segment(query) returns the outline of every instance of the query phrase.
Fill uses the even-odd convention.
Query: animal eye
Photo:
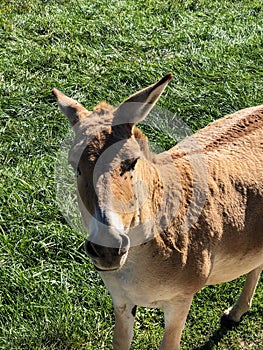
[[[76,177],[80,176],[81,174],[79,167],[77,167],[77,170],[76,168],[75,173]]]
[[[120,174],[121,176],[125,173],[129,171],[134,170],[136,164],[139,158],[139,157],[137,158],[133,158],[125,160],[121,162],[121,174]]]
[[[71,162],[69,163],[73,169],[73,171],[76,177],[80,176],[81,174],[79,167],[79,165],[78,167],[75,163]]]

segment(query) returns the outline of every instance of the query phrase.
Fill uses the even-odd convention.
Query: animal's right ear
[[[67,96],[58,90],[58,89],[54,88],[52,91],[56,98],[60,109],[63,114],[67,116],[70,122],[71,126],[73,126],[86,117],[92,113],[87,110],[79,103],[75,100]]]

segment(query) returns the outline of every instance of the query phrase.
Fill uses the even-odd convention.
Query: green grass
[[[133,0],[106,1],[74,0],[0,0],[0,92],[1,152],[0,277],[0,349],[24,350],[110,349],[114,320],[110,298],[99,277],[84,254],[82,246],[84,235],[70,228],[63,216],[56,201],[54,171],[57,154],[68,129],[68,123],[58,110],[50,91],[54,86],[78,99],[89,108],[104,99],[116,105],[131,93],[155,81],[170,70],[175,76],[158,105],[182,117],[189,127],[194,131],[225,114],[245,107],[263,103],[262,87],[263,67],[263,6],[260,0],[219,1]],[[182,340],[182,349],[258,349],[262,349],[263,333],[262,278],[254,300],[254,305],[237,329],[226,332],[220,329],[219,320],[223,310],[231,305],[238,295],[243,282],[242,278],[231,283],[205,289],[197,295],[192,306]],[[158,349],[163,330],[163,317],[160,311],[139,308],[132,349]],[[164,147],[170,142],[164,138],[162,142]]]

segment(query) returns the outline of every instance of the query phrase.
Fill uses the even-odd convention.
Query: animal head
[[[113,270],[118,269],[125,263],[130,246],[132,229],[144,223],[149,215],[154,215],[156,203],[154,196],[159,194],[156,185],[158,181],[156,171],[152,165],[150,152],[148,146],[148,140],[135,125],[140,122],[146,117],[160,96],[172,77],[172,74],[167,74],[158,82],[132,95],[116,108],[104,102],[95,107],[91,112],[87,110],[79,103],[56,89],[52,90],[57,99],[61,111],[68,117],[69,121],[75,132],[75,138],[69,154],[69,162],[77,174],[78,202],[84,224],[89,234],[86,244],[86,250],[98,270]]]

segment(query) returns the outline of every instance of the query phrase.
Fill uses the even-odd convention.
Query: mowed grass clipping
[[[72,0],[64,1],[0,0],[0,66],[1,170],[0,309],[0,349],[21,350],[111,349],[114,318],[109,294],[86,256],[82,245],[85,238],[82,233],[73,230],[64,219],[56,200],[54,171],[58,150],[69,128],[67,121],[58,110],[51,93],[51,88],[56,87],[77,99],[90,109],[101,100],[106,100],[115,105],[130,94],[154,82],[167,72],[172,71],[175,77],[158,103],[159,106],[181,117],[191,130],[195,131],[223,115],[248,106],[263,104],[262,80],[263,76],[263,6],[261,1],[214,1],[138,0],[108,1]],[[262,278],[257,289],[252,310],[243,318],[238,328],[228,331],[220,328],[220,317],[223,311],[233,303],[240,293],[244,277],[230,283],[206,288],[196,295],[188,317],[182,340],[182,349],[232,349],[263,349],[263,303]],[[135,326],[135,335],[132,349],[158,349],[163,332],[164,321],[161,311],[139,308]],[[170,146],[166,136],[156,138],[165,148]],[[155,140],[156,135],[148,131],[149,138]]]

